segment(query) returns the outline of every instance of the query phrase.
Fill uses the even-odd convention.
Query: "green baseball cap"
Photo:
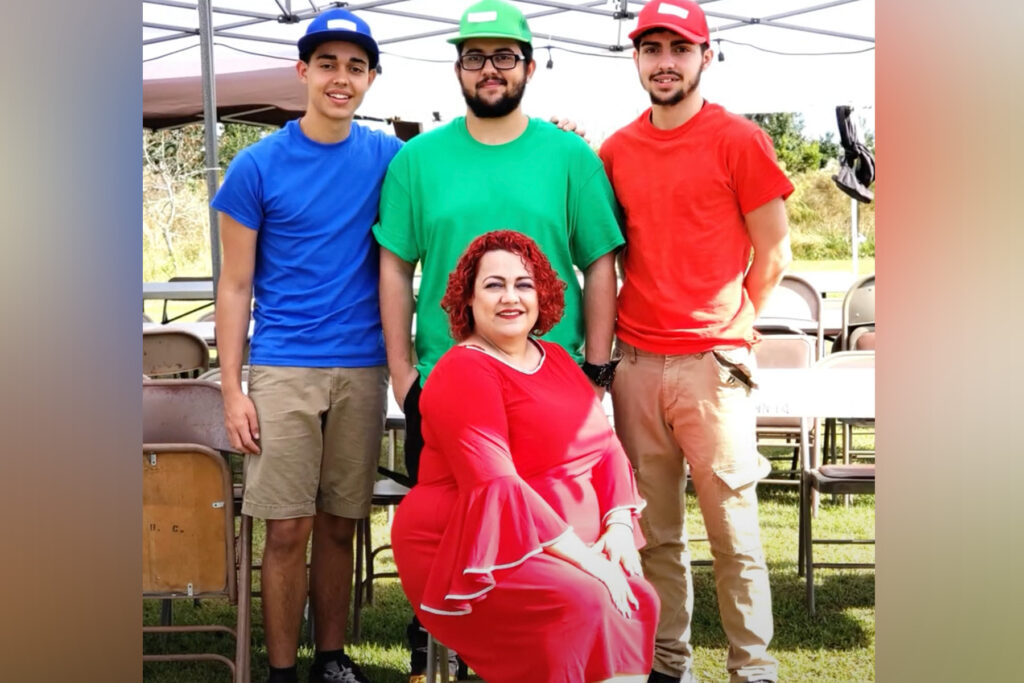
[[[459,34],[446,42],[457,44],[472,38],[506,38],[527,43],[532,43],[532,36],[525,17],[519,9],[504,0],[481,0],[468,8],[461,16]]]

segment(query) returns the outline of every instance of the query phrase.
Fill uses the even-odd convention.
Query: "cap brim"
[[[628,35],[630,41],[635,41],[637,37],[649,31],[656,29],[663,29],[677,34],[691,41],[695,44],[703,44],[709,42],[709,36],[701,36],[695,33],[680,28],[680,27],[666,23],[654,23],[636,29]]]
[[[486,32],[476,33],[472,35],[460,35],[447,39],[446,42],[456,45],[467,40],[478,38],[488,38],[505,39],[532,44],[532,37],[528,40],[523,40],[520,36],[507,33],[484,31]]]
[[[339,30],[320,32],[300,38],[297,44],[299,54],[312,54],[318,46],[325,42],[338,41],[353,43],[364,49],[370,61],[369,68],[376,68],[379,61],[379,48],[374,40],[364,34],[357,32]]]

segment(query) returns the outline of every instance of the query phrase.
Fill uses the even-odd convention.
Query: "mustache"
[[[681,79],[683,78],[682,74],[678,73],[673,70],[660,70],[649,77],[650,81],[657,77],[665,75],[669,75],[674,76]]]
[[[508,85],[507,81],[499,76],[495,77],[490,77],[482,80],[475,85],[475,89],[478,90],[482,88],[486,82],[496,82],[502,85]]]

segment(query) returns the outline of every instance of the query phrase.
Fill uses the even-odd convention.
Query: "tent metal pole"
[[[858,261],[860,237],[859,230],[859,208],[857,199],[851,198],[851,233],[852,255],[852,268],[855,279],[859,273]]]
[[[203,93],[205,165],[205,171],[208,196],[208,202],[212,200],[218,189],[219,182],[217,121],[216,106],[216,88],[213,59],[213,36],[211,0],[199,0],[198,5]],[[213,289],[216,296],[219,279],[221,259],[220,250],[219,229],[216,210],[208,204]]]

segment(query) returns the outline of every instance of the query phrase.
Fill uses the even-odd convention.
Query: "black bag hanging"
[[[844,152],[840,159],[840,168],[838,174],[831,176],[837,186],[846,194],[858,201],[866,203],[873,201],[873,193],[869,188],[875,178],[875,165],[873,156],[864,144],[859,141],[855,124],[851,117],[853,108],[846,105],[836,106],[836,114],[840,135],[840,142]]]

